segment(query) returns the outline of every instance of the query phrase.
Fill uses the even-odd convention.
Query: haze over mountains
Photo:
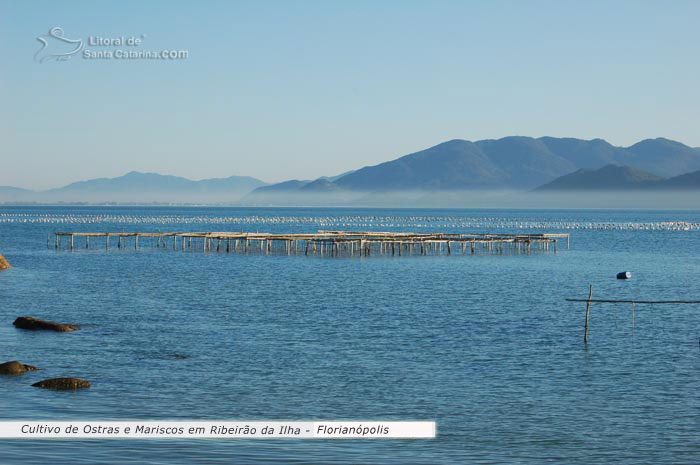
[[[175,176],[132,172],[120,177],[96,179],[78,182],[60,188],[37,192],[11,187],[0,187],[0,202],[160,202],[183,203],[304,204],[371,204],[378,200],[416,198],[438,194],[457,199],[460,192],[476,192],[531,191],[541,186],[538,192],[557,190],[612,190],[646,188],[652,185],[666,189],[700,189],[700,149],[692,148],[678,142],[661,138],[644,140],[629,147],[616,147],[601,139],[588,140],[546,137],[536,138],[515,136],[494,140],[471,141],[455,139],[381,164],[365,167],[333,177],[313,180],[295,180],[269,185],[258,179],[242,176],[194,181]]]

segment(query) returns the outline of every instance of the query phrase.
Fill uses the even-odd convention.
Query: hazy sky
[[[601,137],[617,145],[628,145],[645,138],[662,136],[700,147],[700,48],[697,30],[700,1],[585,1],[489,1],[477,2],[403,1],[157,2],[0,1],[0,184],[31,188],[56,187],[80,179],[117,176],[133,170],[179,175],[195,179],[247,174],[269,182],[293,178],[310,179],[380,162],[454,138],[473,140],[511,135]],[[64,62],[50,59],[38,64],[34,55],[43,46],[36,37],[46,36],[52,27],[62,27],[65,39],[82,40],[88,50],[187,50],[187,59],[85,59],[80,52]],[[90,46],[89,37],[143,37],[139,46]],[[38,60],[69,44],[47,37],[48,46]]]

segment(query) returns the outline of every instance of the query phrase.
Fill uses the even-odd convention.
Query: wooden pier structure
[[[146,247],[225,252],[229,253],[339,256],[402,255],[448,255],[461,253],[528,254],[540,251],[552,251],[556,253],[558,239],[566,238],[566,246],[569,247],[569,234],[467,234],[388,232],[356,232],[319,230],[315,233],[278,234],[254,232],[55,232],[55,250],[69,249],[73,250],[79,247],[90,248],[91,244],[110,250],[110,241],[117,249]],[[61,245],[61,239],[68,239],[68,245]],[[46,243],[50,248],[50,236]],[[82,244],[76,243],[77,237]]]

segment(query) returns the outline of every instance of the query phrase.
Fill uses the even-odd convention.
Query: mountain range
[[[78,182],[59,188],[40,192],[11,187],[0,187],[0,202],[36,201],[41,202],[135,202],[295,204],[314,198],[333,203],[343,203],[372,196],[383,198],[392,193],[425,192],[457,193],[465,191],[530,191],[601,189],[626,189],[651,186],[680,189],[700,189],[700,149],[662,138],[644,140],[628,147],[616,147],[602,139],[587,140],[568,138],[511,136],[495,140],[471,141],[456,139],[373,166],[368,166],[333,177],[324,177],[314,180],[292,180],[269,185],[258,179],[241,176],[193,181],[182,177],[133,172],[114,178],[102,178]]]
[[[315,192],[345,197],[358,192],[379,194],[393,192],[453,192],[483,190],[530,190],[581,169],[594,170],[610,165],[632,166],[641,171],[649,171],[660,178],[676,176],[700,169],[700,150],[663,138],[645,140],[628,147],[616,147],[601,139],[588,140],[549,137],[535,138],[515,136],[501,139],[476,141],[454,140],[377,165],[365,167],[340,177],[331,183],[313,185]],[[274,201],[275,194],[284,195],[284,200],[289,201],[295,197],[305,197],[312,181],[289,181],[256,189],[243,199],[252,202]],[[699,184],[685,183],[684,188],[700,188]]]
[[[42,191],[34,191],[4,186],[0,187],[0,201],[73,202],[137,202],[141,201],[154,202],[208,202],[217,197],[223,202],[236,200],[258,187],[266,185],[262,180],[245,176],[234,176],[193,181],[182,177],[132,171],[122,176],[111,178],[100,178],[72,183],[63,187]]]
[[[609,191],[632,190],[700,190],[700,170],[682,175],[669,178],[665,178],[628,166],[622,166],[610,164],[596,170],[586,169],[581,169],[567,175],[560,177],[549,183],[534,189],[535,192],[556,191]]]

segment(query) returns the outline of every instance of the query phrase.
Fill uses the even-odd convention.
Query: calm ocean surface
[[[274,420],[355,419],[437,420],[438,436],[435,440],[44,440],[0,440],[0,464],[222,463],[425,464],[491,463],[562,464],[621,463],[700,464],[700,305],[637,305],[633,329],[630,305],[593,304],[588,348],[582,342],[585,304],[564,302],[565,297],[586,298],[590,282],[596,298],[700,300],[700,212],[597,211],[99,207],[0,207],[0,250],[14,267],[0,274],[0,362],[16,359],[42,368],[18,377],[0,377],[0,420],[128,420],[133,419]],[[557,254],[344,258],[246,255],[150,248],[116,250],[116,240],[107,254],[101,239],[87,252],[79,240],[75,251],[47,249],[47,235],[55,231],[239,231],[310,232],[320,229],[469,232],[570,232],[571,249],[560,243]],[[21,314],[84,325],[81,331],[64,334],[15,330],[11,322]],[[60,376],[76,376],[93,382],[90,390],[67,393],[31,388],[33,381]],[[625,269],[634,273],[631,281],[617,281],[614,274]]]

